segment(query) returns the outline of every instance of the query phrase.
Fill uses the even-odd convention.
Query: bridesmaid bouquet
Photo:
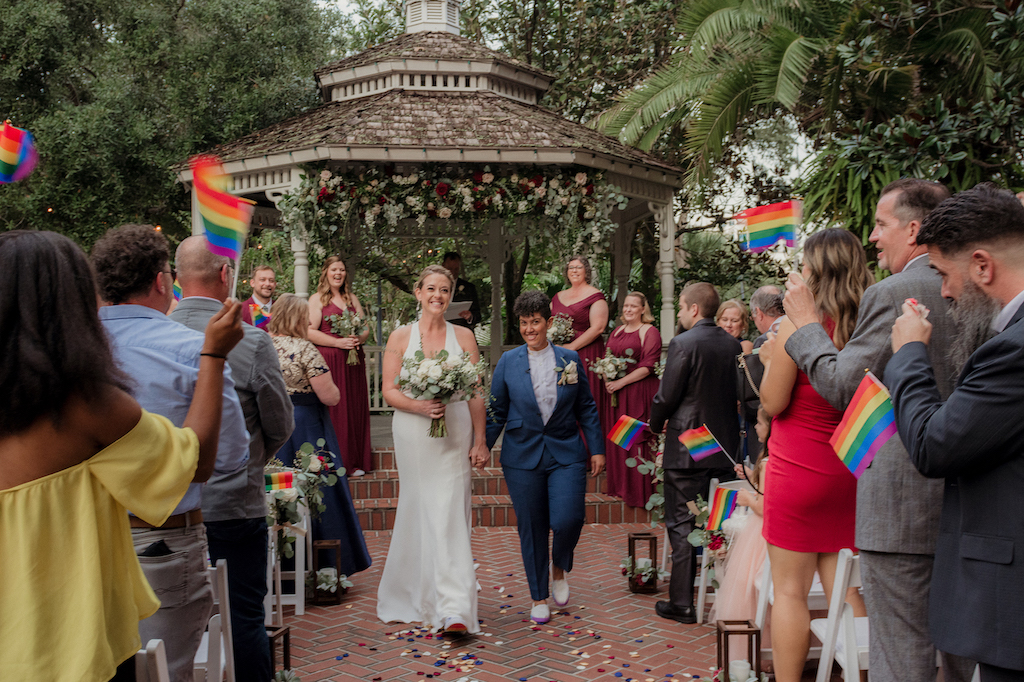
[[[601,377],[605,381],[613,381],[625,377],[628,372],[628,365],[637,363],[636,359],[632,359],[633,350],[630,348],[625,350],[626,357],[615,356],[610,349],[606,349],[606,353],[604,357],[595,360],[590,363],[590,370]],[[618,407],[617,392],[613,392],[611,396],[611,403],[612,407]]]
[[[345,337],[354,335],[358,336],[367,330],[367,325],[365,320],[361,318],[351,309],[346,309],[340,315],[335,314],[328,317],[331,327],[332,332],[339,336]],[[347,365],[355,365],[359,362],[357,349],[350,349],[347,359]]]
[[[468,400],[476,396],[482,390],[482,383],[487,374],[488,364],[483,357],[477,363],[470,362],[468,354],[460,354],[452,358],[446,350],[441,350],[434,358],[427,358],[420,349],[412,358],[404,358],[402,365],[404,371],[394,380],[400,389],[415,399],[438,399],[444,404]],[[444,416],[432,420],[429,432],[429,437],[442,438],[448,435]]]
[[[557,313],[551,319],[551,324],[547,332],[547,337],[550,342],[555,345],[564,345],[571,342],[575,339],[575,333],[572,326],[572,319],[567,315],[563,313]]]

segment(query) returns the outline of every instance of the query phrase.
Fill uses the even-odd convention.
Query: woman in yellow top
[[[64,682],[106,682],[133,666],[131,659],[140,646],[138,621],[156,612],[159,603],[142,574],[132,544],[126,507],[156,526],[165,521],[192,481],[205,481],[212,472],[218,443],[224,360],[242,336],[239,303],[230,301],[208,326],[194,398],[183,429],[176,428],[165,418],[144,412],[130,396],[127,378],[117,369],[97,314],[97,298],[92,269],[78,245],[55,233],[15,231],[0,235],[0,440],[0,632],[0,679]],[[169,271],[158,275],[171,287]]]

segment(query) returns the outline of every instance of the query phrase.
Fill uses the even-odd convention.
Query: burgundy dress
[[[333,379],[342,395],[338,404],[329,408],[331,420],[338,438],[342,460],[349,476],[358,468],[368,472],[372,470],[371,457],[368,387],[366,377],[365,356],[362,347],[358,348],[359,363],[352,365],[347,364],[349,350],[322,346],[317,346],[329,368]],[[339,339],[331,330],[330,315],[343,314],[344,310],[332,302],[323,308],[320,331]]]
[[[764,499],[763,536],[768,543],[792,551],[818,553],[833,553],[845,548],[854,548],[854,538],[857,480],[841,461],[828,442],[843,416],[816,392],[803,372],[798,370],[790,401],[785,410],[773,419],[768,446],[769,453],[766,476],[773,481]]]
[[[610,412],[607,416],[609,427],[607,433],[623,414],[647,423],[650,418],[650,407],[661,382],[654,373],[654,366],[660,359],[662,343],[659,331],[649,325],[641,343],[639,330],[632,332],[614,330],[609,338],[608,347],[617,356],[634,358],[637,362],[628,366],[627,374],[641,367],[649,368],[650,374],[639,381],[629,384],[617,392],[617,407],[609,407]],[[630,457],[642,457],[647,460],[653,460],[655,454],[652,450],[649,431],[645,430],[644,436],[627,451],[606,439],[606,449],[607,493],[624,499],[625,503],[634,507],[644,507],[653,491],[653,476],[639,473],[636,468],[626,467],[625,460]],[[632,349],[632,355],[627,357],[626,349]]]
[[[577,350],[599,413],[603,432],[607,433],[612,424],[606,424],[605,420],[610,413],[610,397],[605,390],[602,379],[588,368],[590,362],[604,356],[605,352],[604,336],[600,335],[589,344]],[[599,300],[606,300],[603,292],[597,292],[569,306],[562,304],[559,294],[553,298],[551,308],[552,315],[564,314],[571,318],[575,339],[590,328],[590,307]]]

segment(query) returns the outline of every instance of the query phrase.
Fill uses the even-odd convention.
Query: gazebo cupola
[[[458,28],[460,0],[406,0],[406,33],[397,39],[316,70],[316,76],[324,103],[350,100],[377,94],[391,89],[402,89],[415,92],[469,93],[489,91],[527,104],[536,104],[547,90],[552,80],[549,74],[462,37]]]

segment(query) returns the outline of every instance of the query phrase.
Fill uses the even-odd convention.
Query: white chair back
[[[867,617],[854,617],[852,606],[845,601],[848,588],[861,586],[861,577],[859,565],[859,557],[854,555],[850,549],[842,549],[839,554],[827,619],[816,619],[811,622],[811,631],[822,643],[816,682],[825,682],[831,678],[833,660],[840,664],[844,679],[853,682],[859,680],[861,670],[868,670],[868,642],[869,626]]]
[[[229,596],[227,563],[225,559],[219,559],[215,568],[208,569],[213,588],[216,612],[211,616],[207,630],[204,634],[194,660],[193,670],[195,682],[235,682],[234,661]]]
[[[766,554],[764,561],[761,574],[755,586],[758,594],[757,605],[755,613],[755,626],[763,630],[768,619],[768,606],[774,604],[774,591],[769,558]],[[824,588],[816,571],[808,597],[808,610],[813,611],[825,610],[829,604],[825,597]],[[809,659],[819,658],[821,650],[819,646],[811,646],[808,655]],[[762,650],[762,659],[767,660],[772,660],[772,651],[769,647]]]
[[[166,656],[165,646],[161,639],[150,639],[145,648],[139,650],[134,657],[136,677],[136,682],[170,682],[170,676]]]
[[[709,565],[710,561],[709,553],[706,550],[702,552],[700,568],[697,583],[698,592],[697,595],[697,605],[696,612],[697,624],[702,624],[703,622],[705,603],[714,603],[714,594],[708,595],[707,591],[712,582],[709,575],[710,569]],[[709,506],[714,498],[714,494],[719,484],[719,479],[712,477],[709,487],[707,502]]]

